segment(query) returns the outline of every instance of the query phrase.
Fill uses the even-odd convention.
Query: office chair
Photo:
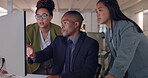
[[[99,76],[101,69],[102,65],[100,64],[98,64],[96,71],[96,73],[94,77],[95,78],[99,78]]]

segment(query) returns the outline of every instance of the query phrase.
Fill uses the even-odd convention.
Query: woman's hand
[[[5,70],[0,70],[0,73],[4,74],[8,74],[9,73]]]
[[[60,76],[58,75],[51,75],[46,78],[60,78]]]
[[[104,77],[106,78],[118,78],[114,76],[110,74],[109,74]]]

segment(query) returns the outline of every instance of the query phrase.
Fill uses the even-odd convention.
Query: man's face
[[[75,17],[69,14],[67,14],[63,16],[61,20],[62,28],[61,32],[64,37],[70,37],[74,36],[75,32],[76,33],[78,27],[78,23],[77,25]]]

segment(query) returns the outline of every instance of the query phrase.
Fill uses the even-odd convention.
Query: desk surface
[[[0,78],[45,78],[49,76],[48,75],[44,75],[34,74],[28,74],[24,77],[23,76],[19,76],[12,74],[1,74],[0,72]]]
[[[48,77],[48,75],[44,75],[34,74],[28,74],[24,77],[27,78],[44,78]]]

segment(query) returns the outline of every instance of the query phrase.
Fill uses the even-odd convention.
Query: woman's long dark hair
[[[113,31],[113,27],[112,23],[113,19],[114,21],[123,20],[129,21],[133,23],[136,27],[138,32],[140,33],[144,33],[143,32],[139,26],[133,21],[127,17],[122,13],[118,4],[117,0],[99,0],[97,3],[97,4],[101,2],[109,9],[111,21],[111,27]]]

